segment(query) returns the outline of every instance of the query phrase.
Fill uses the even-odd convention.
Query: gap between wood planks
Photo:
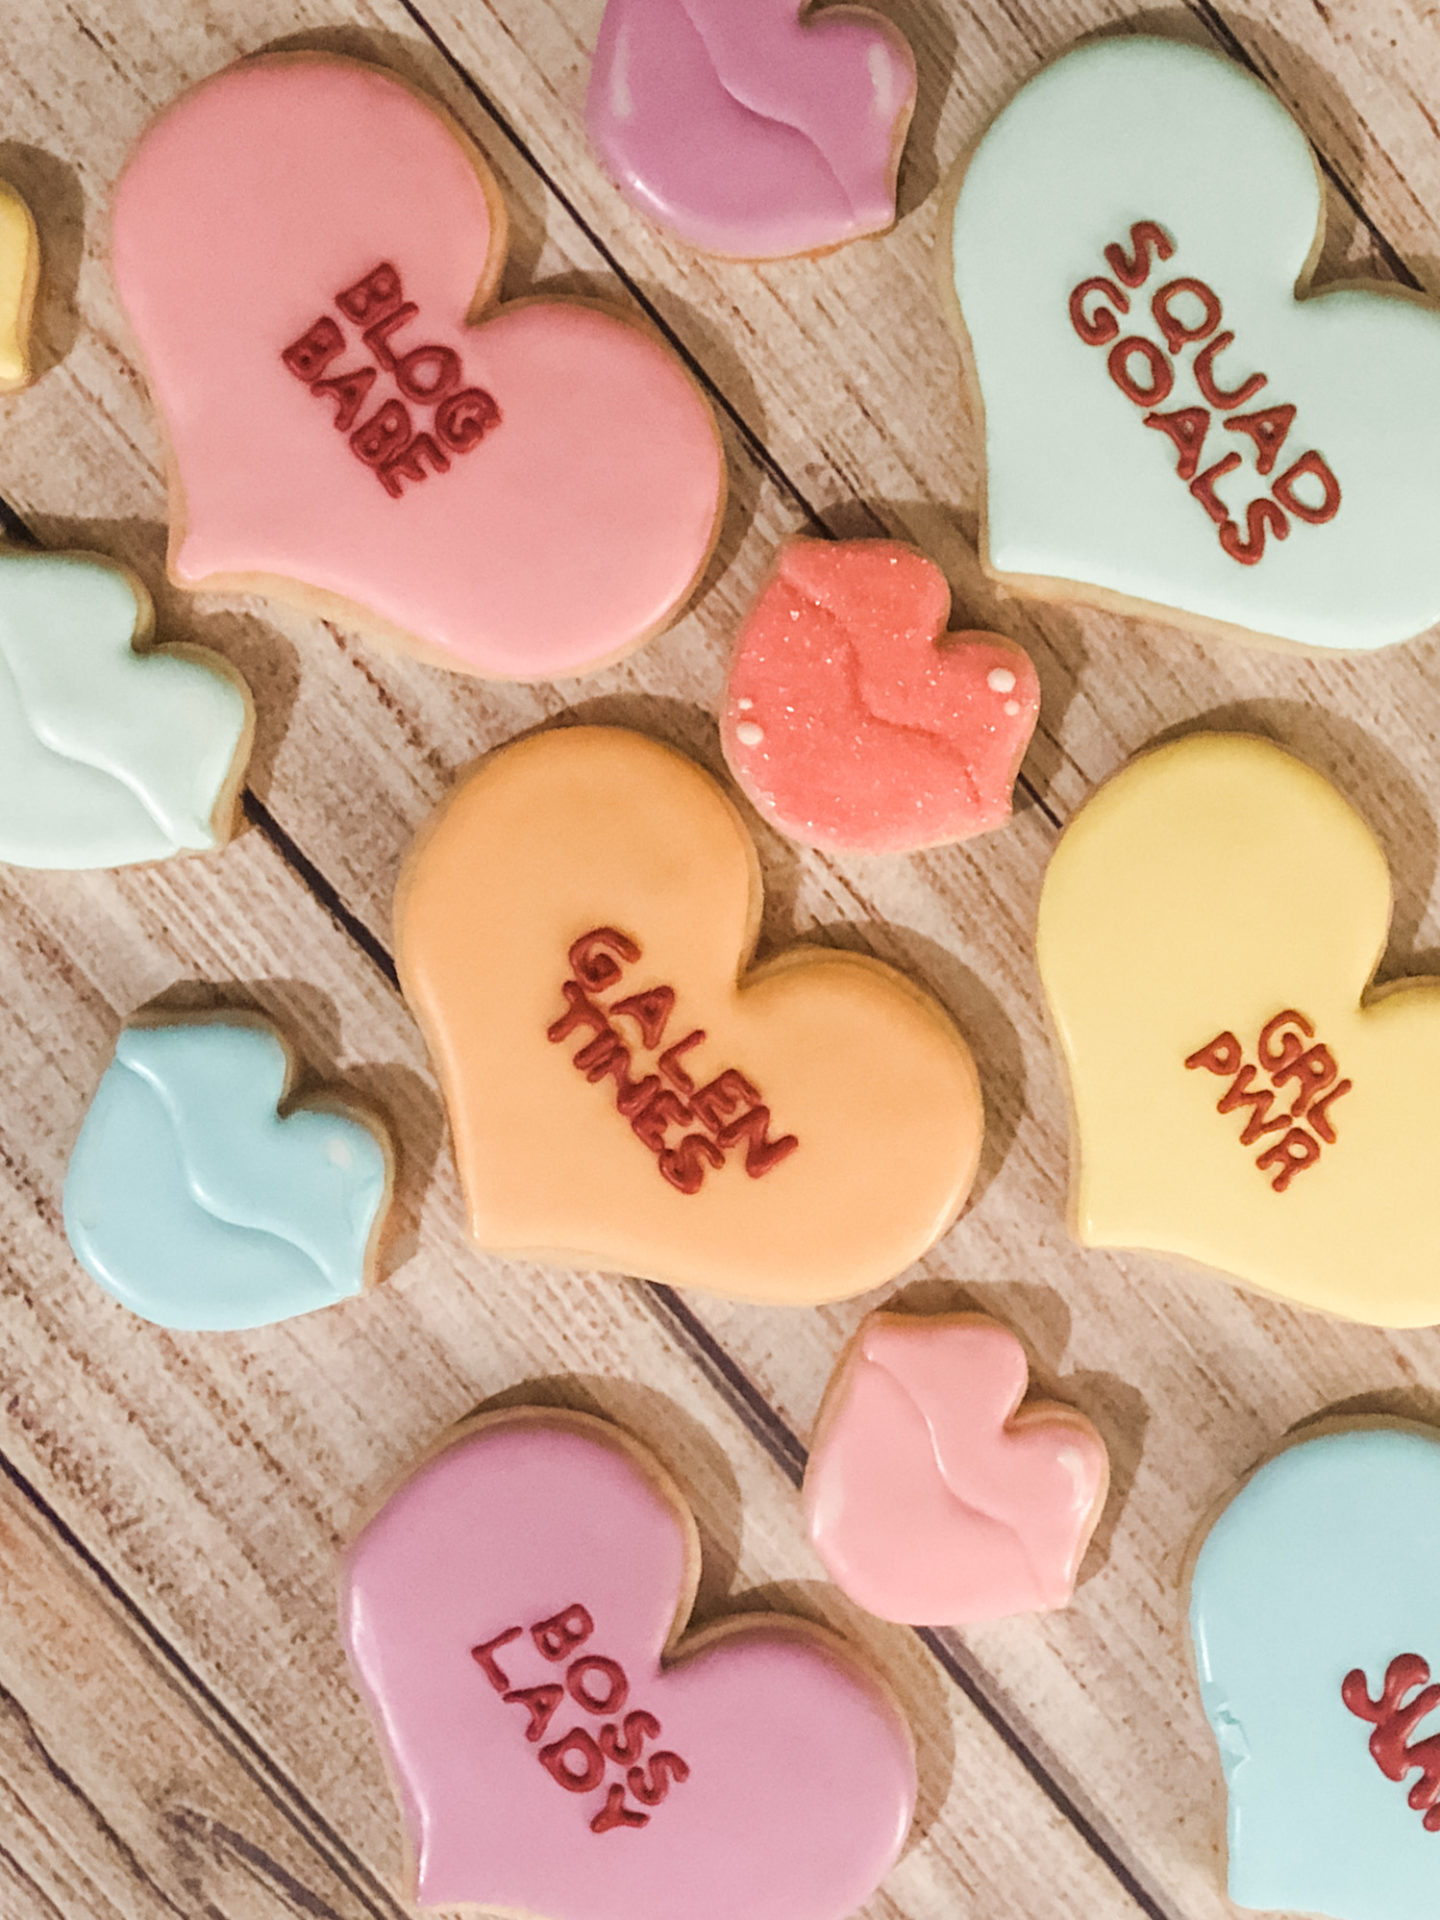
[[[87,1569],[215,1723],[242,1766],[280,1813],[345,1882],[377,1920],[404,1920],[405,1910],[203,1681],[23,1474],[0,1451],[0,1472]],[[935,1661],[1149,1920],[1172,1920],[1174,1911],[1132,1866],[1098,1817],[1088,1815],[1035,1734],[1010,1718],[983,1672],[955,1633],[920,1629],[916,1633]],[[837,537],[823,516],[631,278],[603,237],[592,227],[413,0],[398,0],[409,19],[589,240],[739,435],[751,456],[819,535]],[[745,1371],[682,1297],[669,1287],[641,1281],[636,1283],[663,1329],[702,1370],[784,1476],[798,1488],[808,1456],[800,1440],[769,1404]],[[247,786],[242,810],[300,881],[398,994],[395,961],[383,941],[348,907],[338,890]],[[1316,148],[1321,171],[1366,233],[1397,283],[1417,292],[1422,286],[1334,164]],[[1269,77],[1212,0],[1186,0],[1190,11],[1232,58],[1268,83]],[[0,525],[15,543],[32,546],[39,544],[13,507],[0,497]],[[1064,823],[1022,771],[1018,783],[1055,830]]]

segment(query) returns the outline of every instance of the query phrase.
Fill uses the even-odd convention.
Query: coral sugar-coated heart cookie
[[[1064,56],[1029,82],[983,136],[960,175],[942,270],[943,298],[960,330],[985,411],[988,566],[1016,586],[1324,649],[1369,649],[1415,635],[1440,617],[1433,531],[1440,518],[1440,313],[1397,288],[1347,285],[1312,294],[1309,279],[1323,239],[1324,185],[1304,135],[1262,83],[1231,61],[1190,45],[1141,37],[1101,39]]]
[[[1037,937],[1039,967],[1070,1072],[1074,1116],[1076,1228],[1085,1244],[1172,1251],[1296,1303],[1379,1325],[1410,1326],[1440,1322],[1440,1114],[1433,1095],[1440,1064],[1440,981],[1370,984],[1386,945],[1392,894],[1384,854],[1362,821],[1320,775],[1266,740],[1201,733],[1144,755],[1095,794],[1063,834],[1044,880]]]
[[[950,593],[935,564],[907,545],[875,540],[832,542],[803,538],[788,542],[739,635],[722,717],[722,743],[732,771],[754,806],[781,831],[812,846],[877,852],[899,851],[964,839],[1009,818],[1013,784],[1036,722],[1040,694],[1032,662],[1018,646],[988,633],[948,634]]]
[[[804,1498],[811,1537],[833,1580],[859,1605],[884,1618],[913,1624],[960,1626],[1068,1605],[1086,1546],[1103,1509],[1109,1477],[1106,1446],[1085,1416],[1054,1402],[1035,1402],[1019,1410],[1029,1381],[1025,1350],[1009,1330],[984,1316],[875,1313],[863,1323],[829,1387],[805,1477]]]
[[[29,355],[31,323],[40,267],[39,244],[34,219],[26,203],[12,187],[0,181],[0,393],[27,386],[32,378]]]
[[[397,904],[397,956],[406,996],[424,1028],[444,1086],[473,1235],[484,1249],[529,1253],[759,1300],[800,1304],[839,1299],[883,1282],[922,1254],[954,1220],[973,1181],[984,1125],[970,1050],[938,1004],[891,970],[865,957],[797,945],[749,971],[762,903],[758,858],[736,810],[708,775],[669,747],[622,729],[570,728],[533,736],[493,754],[463,783],[421,836],[403,876]]]
[[[196,647],[149,646],[153,622],[152,602],[140,582],[123,568],[93,555],[0,552],[0,861],[28,867],[59,869],[115,867],[218,846],[230,835],[253,732],[253,709],[247,685],[222,657]]]
[[[477,674],[524,679],[579,673],[625,652],[668,624],[708,561],[724,504],[724,465],[713,417],[698,388],[658,337],[589,301],[533,299],[490,310],[505,257],[506,219],[498,188],[457,124],[385,71],[334,56],[294,54],[247,59],[182,96],[146,132],[118,185],[114,213],[114,269],[170,438],[173,472],[170,568],[180,586],[268,590],[415,645],[438,663]]]
[[[749,1614],[684,1637],[700,1571],[697,1529],[679,1491],[648,1455],[605,1421],[524,1409],[481,1417],[398,1490],[348,1553],[342,1613],[351,1659],[387,1748],[411,1843],[419,1902],[425,1907],[458,1903],[560,1920],[844,1920],[873,1893],[899,1855],[914,1811],[915,1771],[909,1732],[888,1692],[832,1636],[790,1616]]]
[[[270,1324],[360,1293],[372,1271],[392,1184],[389,1138],[375,1120],[335,1101],[291,1101],[297,1063],[278,1034],[262,1020],[231,1014],[222,1018],[134,1023],[122,1033],[72,1152],[64,1190],[65,1228],[76,1256],[97,1283],[141,1317],[164,1326],[189,1330],[231,1330]]]
[[[609,0],[595,53],[587,105],[590,139],[607,170],[638,209],[694,247],[731,258],[762,259],[821,252],[894,223],[896,176],[915,100],[917,71],[909,44],[889,21],[863,7],[836,4],[811,13],[808,0]]]
[[[1414,1426],[1348,1422],[1313,1430],[1255,1471],[1213,1523],[1195,1558],[1190,1591],[1190,1622],[1204,1708],[1216,1740],[1228,1790],[1228,1893],[1239,1907],[1332,1916],[1332,1920],[1433,1920],[1440,1877],[1440,1491],[1440,1435]]]

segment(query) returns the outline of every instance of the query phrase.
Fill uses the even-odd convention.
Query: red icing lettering
[[[389,312],[366,328],[362,336],[364,344],[383,368],[393,373],[396,368],[396,359],[390,344],[391,337],[418,315],[418,308],[414,303],[406,302]]]
[[[1151,301],[1151,312],[1164,337],[1171,354],[1178,357],[1184,346],[1206,338],[1216,330],[1221,321],[1221,302],[1207,283],[1193,278],[1179,278],[1160,288]],[[1175,312],[1175,302],[1181,298],[1199,301],[1203,314],[1198,323],[1188,323]]]
[[[394,399],[385,401],[371,419],[349,436],[349,446],[365,464],[378,468],[408,443],[412,431],[409,413],[403,402]]]
[[[625,1805],[625,1788],[616,1781],[609,1786],[604,1807],[591,1820],[590,1829],[593,1833],[600,1834],[618,1827],[641,1828],[648,1824],[650,1815]]]
[[[658,1155],[665,1150],[667,1132],[671,1126],[684,1126],[693,1117],[688,1106],[672,1091],[660,1087],[656,1081],[655,1089],[638,1109],[628,1116],[633,1131],[646,1147]]]
[[[582,1026],[595,1034],[603,1034],[609,1030],[608,1016],[605,1011],[590,1000],[581,985],[576,980],[567,980],[561,986],[567,1009],[547,1030],[547,1039],[554,1043],[562,1042]]]
[[[564,1689],[558,1684],[551,1683],[507,1691],[502,1697],[507,1704],[520,1704],[526,1707],[529,1717],[525,1737],[528,1742],[537,1743],[542,1738],[564,1697]]]
[[[741,1115],[724,1127],[717,1136],[720,1145],[727,1149],[744,1141],[746,1146],[745,1171],[753,1178],[761,1177],[786,1158],[799,1144],[796,1136],[788,1135],[773,1141],[768,1137],[770,1114],[768,1107],[760,1105]]]
[[[559,1784],[574,1793],[587,1793],[600,1785],[605,1773],[605,1762],[592,1736],[582,1728],[577,1727],[570,1730],[561,1740],[541,1749],[538,1757],[541,1763]]]
[[[1440,1686],[1432,1685],[1430,1665],[1417,1655],[1407,1654],[1394,1658],[1387,1669],[1380,1699],[1372,1701],[1363,1669],[1352,1670],[1342,1682],[1342,1700],[1350,1712],[1376,1729],[1369,1738],[1369,1750],[1386,1778],[1402,1783],[1412,1771],[1421,1775],[1407,1796],[1409,1807],[1423,1814],[1423,1827],[1430,1832],[1440,1832],[1440,1734],[1415,1742],[1411,1739],[1421,1722],[1440,1705]]]
[[[1212,1041],[1186,1058],[1184,1064],[1187,1069],[1203,1068],[1222,1077],[1230,1077],[1239,1069],[1242,1058],[1241,1044],[1233,1033],[1225,1030]]]
[[[1150,413],[1145,416],[1144,426],[1164,432],[1176,447],[1178,458],[1176,471],[1179,477],[1188,482],[1195,476],[1211,418],[1207,410],[1199,408],[1184,408],[1165,413]]]
[[[646,1050],[654,1051],[659,1048],[670,1015],[674,1008],[676,997],[674,989],[668,986],[658,986],[615,1003],[611,1009],[612,1017],[625,1016],[634,1020],[640,1031],[642,1043]]]
[[[471,1649],[471,1656],[482,1669],[493,1688],[503,1695],[510,1687],[509,1679],[493,1657],[497,1650],[520,1637],[522,1629],[518,1626],[507,1630],[489,1641]]]
[[[469,451],[483,439],[486,433],[499,424],[501,419],[500,409],[492,396],[486,390],[471,387],[450,395],[437,407],[434,424],[437,434],[442,443],[456,453]]]
[[[396,382],[405,398],[420,404],[435,405],[457,388],[462,377],[462,369],[458,354],[452,348],[433,344],[415,348],[393,363],[393,370]]]
[[[1241,465],[1241,456],[1233,451],[1190,482],[1189,490],[1194,498],[1202,505],[1209,516],[1223,528],[1229,521],[1229,511],[1214,491],[1216,481]]]
[[[628,1766],[640,1759],[645,1741],[659,1738],[661,1731],[660,1722],[651,1714],[644,1710],[632,1710],[624,1715],[622,1728],[610,1723],[601,1727],[597,1737],[598,1744],[607,1759],[623,1766]]]
[[[664,1149],[658,1157],[659,1169],[664,1178],[682,1194],[692,1195],[700,1191],[703,1184],[706,1164],[715,1169],[724,1164],[724,1154],[714,1141],[704,1135],[692,1134],[686,1136],[676,1147]]]
[[[1254,413],[1231,416],[1224,424],[1227,431],[1243,433],[1254,441],[1257,453],[1256,470],[1263,476],[1269,476],[1298,411],[1293,404],[1270,406]]]
[[[706,1035],[704,1030],[695,1030],[663,1053],[658,1063],[660,1072],[687,1097],[695,1091],[695,1081],[680,1063],[685,1055],[704,1042]]]
[[[348,433],[354,425],[375,381],[378,376],[373,368],[363,367],[350,372],[316,380],[310,388],[313,394],[334,399],[337,403],[333,423],[339,432]]]
[[[666,1797],[672,1784],[682,1784],[689,1778],[689,1767],[679,1756],[667,1750],[659,1750],[652,1755],[646,1764],[629,1768],[626,1778],[631,1792],[644,1806],[652,1807],[661,1803]]]
[[[753,1104],[759,1100],[758,1090],[735,1069],[727,1069],[706,1085],[693,1093],[689,1101],[696,1118],[713,1133],[719,1134],[728,1118],[736,1109]]]
[[[1233,520],[1227,519],[1220,529],[1219,538],[1221,547],[1230,557],[1247,566],[1258,564],[1264,554],[1266,526],[1281,542],[1289,536],[1289,523],[1281,509],[1270,499],[1263,498],[1250,501],[1246,510],[1246,530],[1243,536]]]
[[[632,1087],[629,1075],[631,1056],[628,1048],[618,1034],[608,1028],[574,1055],[572,1062],[590,1084],[597,1084],[606,1077],[613,1077],[619,1091],[617,1099],[629,1093]]]
[[[347,346],[344,330],[331,315],[324,315],[281,354],[282,362],[318,396],[335,402],[334,423],[360,461],[371,468],[390,497],[399,498],[409,486],[449,472],[452,454],[468,452],[502,421],[495,397],[479,387],[465,386],[461,355],[452,347],[430,342],[403,351],[393,337],[418,317],[418,306],[404,299],[400,276],[393,264],[384,262],[334,296],[338,312],[360,331],[360,345],[374,362],[331,377],[321,377]],[[398,394],[383,395],[372,419],[357,429],[359,413],[382,374],[392,379]],[[417,430],[407,402],[423,412]],[[428,426],[423,411],[434,410]]]
[[[335,296],[335,303],[349,320],[361,326],[368,326],[392,313],[403,303],[403,296],[400,277],[393,264],[382,262],[361,279]]]
[[[308,384],[317,380],[332,360],[345,349],[344,337],[336,323],[329,316],[323,316],[280,354],[283,364],[299,379]]]
[[[1113,381],[1128,398],[1137,405],[1155,408],[1167,398],[1173,388],[1173,371],[1165,356],[1155,344],[1142,336],[1132,335],[1116,342],[1107,357],[1107,368]],[[1144,359],[1150,378],[1148,386],[1135,378],[1131,370],[1131,360],[1137,355]]]
[[[1275,1095],[1268,1089],[1249,1090],[1258,1070],[1252,1064],[1245,1064],[1238,1072],[1231,1086],[1217,1104],[1217,1112],[1228,1113],[1242,1107],[1249,1107],[1250,1113],[1240,1136],[1241,1144],[1249,1145],[1266,1133],[1287,1128],[1293,1116],[1282,1112],[1278,1118],[1270,1118]]]
[[[1320,1144],[1304,1129],[1292,1128],[1282,1139],[1256,1158],[1255,1165],[1263,1171],[1275,1170],[1275,1176],[1271,1183],[1273,1190],[1280,1194],[1286,1191],[1295,1174],[1314,1164],[1321,1154]]]
[[[530,1633],[535,1646],[545,1659],[553,1663],[562,1662],[594,1633],[594,1622],[587,1609],[577,1603],[557,1614],[532,1626]]]
[[[1226,410],[1246,403],[1262,390],[1267,383],[1267,376],[1253,373],[1235,389],[1227,390],[1220,387],[1214,368],[1215,358],[1234,342],[1235,335],[1228,330],[1217,335],[1200,350],[1194,362],[1194,377],[1203,397],[1211,407]]]
[[[1245,1110],[1246,1118],[1239,1139],[1242,1146],[1251,1147],[1268,1135],[1282,1135],[1265,1146],[1254,1162],[1276,1192],[1284,1194],[1297,1174],[1319,1161],[1323,1147],[1336,1145],[1336,1131],[1328,1113],[1331,1104],[1352,1090],[1352,1081],[1339,1079],[1339,1066],[1330,1048],[1314,1040],[1314,1024],[1296,1009],[1287,1008],[1268,1019],[1260,1029],[1256,1048],[1260,1066],[1245,1061],[1243,1046],[1235,1033],[1227,1029],[1185,1059],[1186,1070],[1203,1069],[1231,1082],[1215,1107],[1220,1115]],[[1268,1075],[1270,1087],[1256,1084],[1263,1072]]]
[[[1300,457],[1274,484],[1272,490],[1276,499],[1298,518],[1315,525],[1324,524],[1334,518],[1341,504],[1340,486],[1329,466],[1318,453],[1312,450]],[[1316,480],[1322,489],[1323,498],[1318,506],[1302,499],[1295,490],[1296,481],[1308,475]]]
[[[1147,220],[1132,224],[1129,237],[1131,251],[1128,257],[1120,243],[1113,243],[1105,248],[1104,257],[1112,272],[1130,289],[1139,288],[1150,275],[1153,253],[1163,261],[1170,259],[1174,252],[1174,244],[1158,224]]]
[[[603,1656],[586,1655],[573,1663],[566,1672],[566,1685],[572,1698],[589,1712],[598,1717],[618,1712],[624,1707],[628,1692],[628,1681],[618,1662]]]
[[[1127,314],[1130,306],[1129,297],[1110,281],[1100,277],[1093,277],[1082,282],[1073,289],[1069,301],[1069,315],[1076,334],[1088,345],[1096,346],[1109,343],[1117,337],[1120,331],[1116,313]],[[1093,295],[1099,295],[1112,303],[1115,313],[1101,305],[1088,312],[1085,303]]]
[[[611,927],[594,929],[573,943],[568,954],[569,963],[575,976],[592,991],[603,991],[620,980],[622,964],[632,964],[640,958],[640,949],[634,941]]]
[[[404,480],[423,481],[427,471],[441,473],[449,471],[450,461],[440,451],[429,434],[422,432],[416,434],[402,451],[388,459],[378,470],[381,481],[392,496],[398,497],[402,490]]]

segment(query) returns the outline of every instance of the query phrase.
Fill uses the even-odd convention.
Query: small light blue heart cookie
[[[293,1062],[283,1042],[268,1024],[238,1017],[126,1028],[88,1112],[69,1163],[64,1195],[64,1222],[75,1256],[98,1283],[142,1318],[174,1329],[249,1329],[290,1318],[363,1291],[392,1185],[389,1141],[374,1124],[329,1104],[283,1108],[293,1077]]]
[[[1229,1893],[1237,1905],[1357,1920],[1432,1920],[1440,1910],[1440,1685],[1431,1685],[1432,1668],[1440,1673],[1440,1435],[1407,1426],[1370,1424],[1329,1429],[1282,1452],[1254,1474],[1216,1520],[1197,1556],[1192,1574],[1190,1620],[1205,1711],[1217,1741],[1228,1790]]]

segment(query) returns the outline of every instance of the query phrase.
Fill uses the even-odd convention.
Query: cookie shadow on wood
[[[14,187],[25,201],[35,221],[39,240],[40,274],[31,328],[30,351],[32,383],[42,379],[68,356],[78,336],[81,320],[77,291],[85,237],[85,201],[78,171],[66,162],[34,146],[15,141],[0,141],[0,179]]]

